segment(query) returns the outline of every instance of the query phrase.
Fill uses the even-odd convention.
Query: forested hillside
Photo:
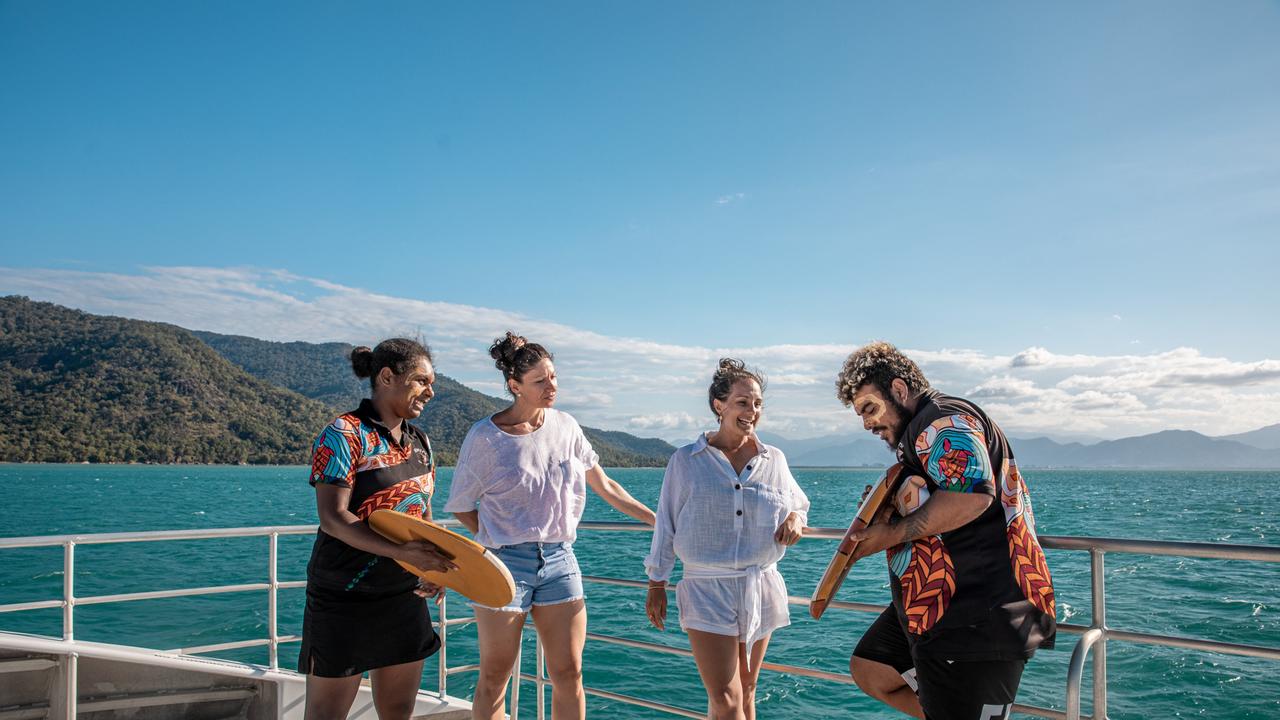
[[[336,413],[354,408],[368,393],[367,381],[359,380],[352,374],[348,357],[352,346],[341,343],[270,342],[247,337],[196,331],[195,335],[231,361],[257,377],[325,403]],[[439,463],[453,465],[465,434],[473,423],[506,407],[507,401],[479,393],[444,375],[438,375],[435,396],[415,423],[424,429],[431,438]],[[601,464],[609,467],[664,466],[674,448],[663,440],[637,437],[626,433],[584,427],[584,432],[601,458]]]
[[[306,463],[310,440],[332,413],[322,404],[259,379],[232,364],[185,329],[170,325],[94,315],[19,297],[0,297],[0,410],[6,421],[0,425],[0,459],[7,461],[74,462]]]
[[[367,393],[367,384],[352,375],[348,358],[351,346],[339,343],[271,342],[246,337],[189,331],[173,325],[96,315],[14,296],[0,298],[0,410],[8,420],[0,429],[0,462],[306,463],[313,436],[336,415],[354,408]],[[440,465],[453,465],[465,433],[474,422],[505,407],[505,401],[477,392],[441,375],[436,396],[416,423],[430,434]],[[674,449],[664,441],[584,428],[605,466],[662,466]]]

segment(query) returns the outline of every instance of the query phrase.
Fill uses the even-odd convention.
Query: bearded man
[[[1029,494],[1004,433],[976,404],[932,390],[919,367],[890,343],[874,342],[851,353],[836,380],[838,398],[859,416],[865,429],[881,438],[896,452],[906,477],[895,496],[891,513],[859,534],[854,560],[887,550],[893,602],[863,635],[852,655],[849,671],[865,693],[907,714],[928,720],[990,720],[1009,716],[1025,664],[1038,647],[1052,647],[1056,626],[1052,581],[1036,534]]]

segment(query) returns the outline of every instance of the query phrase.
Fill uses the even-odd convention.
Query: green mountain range
[[[311,442],[317,432],[337,414],[354,408],[367,392],[367,384],[352,375],[347,355],[351,346],[341,344],[281,343],[188,330],[172,325],[96,315],[19,297],[0,297],[0,410],[9,421],[0,427],[0,460],[21,462],[306,463]],[[435,397],[417,423],[429,433],[441,464],[451,464],[471,423],[505,407],[506,403],[440,376]],[[666,442],[584,428],[605,466],[662,466],[673,449]]]
[[[367,380],[360,380],[353,375],[348,357],[353,346],[340,343],[270,342],[247,337],[196,331],[195,335],[229,360],[254,376],[324,403],[338,412],[353,409],[368,392]],[[473,390],[446,376],[438,375],[435,396],[415,423],[428,433],[441,464],[452,465],[464,438],[473,423],[505,408],[509,402]],[[660,439],[641,438],[622,432],[601,430],[584,426],[584,432],[601,458],[601,464],[608,467],[660,467],[665,465],[674,447]]]

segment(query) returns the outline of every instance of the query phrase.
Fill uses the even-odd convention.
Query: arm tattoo
[[[905,518],[897,519],[905,538],[905,542],[911,542],[919,538],[932,534],[928,529],[930,518],[930,503],[926,502],[920,507]]]

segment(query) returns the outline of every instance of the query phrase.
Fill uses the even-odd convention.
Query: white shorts
[[[677,602],[681,628],[737,637],[741,643],[747,640],[747,617],[743,607],[747,579],[743,577],[713,578],[686,578],[680,580],[677,586]],[[775,567],[761,573],[760,636],[766,636],[777,629],[791,624],[785,582]]]

